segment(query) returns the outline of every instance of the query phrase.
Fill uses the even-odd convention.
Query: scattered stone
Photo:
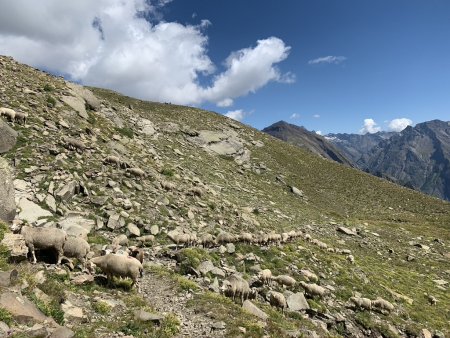
[[[251,314],[263,320],[265,320],[269,317],[268,316],[265,312],[261,310],[249,300],[245,300],[242,307],[245,310]]]
[[[337,230],[338,231],[347,235],[353,236],[357,236],[358,234],[354,231],[348,228],[341,226],[342,227],[338,227]]]
[[[127,226],[128,232],[129,230],[130,235],[137,237],[139,237],[141,234],[140,229],[133,223],[129,223]]]
[[[88,274],[80,274],[82,275],[78,275],[72,278],[71,277],[71,282],[75,284],[76,285],[82,285],[89,284],[94,282],[94,275]]]
[[[0,220],[8,222],[12,221],[14,219],[16,212],[15,194],[13,173],[12,169],[4,158],[0,157],[0,215]],[[0,139],[2,134],[0,129]]]
[[[157,225],[152,225],[150,228],[150,234],[156,236],[158,233],[159,235],[159,226]]]
[[[197,269],[202,275],[205,275],[212,270],[213,270],[215,266],[214,265],[210,260],[205,261],[201,262]]]
[[[26,245],[25,240],[23,236],[19,234],[5,233],[1,244],[5,245],[9,252],[10,256],[10,261],[15,262],[19,262],[27,259],[28,252],[28,248]]]
[[[11,334],[11,333],[10,329],[8,325],[2,321],[0,321],[0,337],[5,338],[10,336]]]
[[[12,149],[16,144],[17,138],[18,133],[5,122],[0,117],[0,154],[5,153]]]
[[[18,277],[18,271],[15,269],[14,269],[10,271],[0,271],[0,286],[3,287],[8,287],[15,283],[17,281]]]
[[[305,298],[303,293],[299,292],[300,293],[295,293],[287,297],[287,300],[288,308],[293,311],[297,311],[306,310],[310,308],[308,303]]]
[[[425,328],[421,330],[421,333],[420,338],[432,338],[432,336],[431,332],[427,329],[425,329]]]
[[[44,209],[35,203],[25,198],[21,198],[19,201],[18,206],[21,210],[18,216],[20,219],[26,221],[31,224],[37,222],[39,219],[54,216],[50,211]]]
[[[70,301],[66,300],[65,302],[61,304],[61,309],[64,313],[64,319],[69,322],[74,323],[80,323],[85,322],[86,318],[84,315],[84,313],[83,309],[72,304]]]
[[[226,249],[229,254],[231,254],[235,253],[236,249],[234,244],[232,243],[227,243],[226,245]]]
[[[3,292],[0,296],[0,307],[5,309],[11,313],[15,321],[22,324],[28,324],[41,323],[46,322],[55,324],[53,320],[45,315],[37,308],[35,304],[30,301],[26,298],[16,293],[7,291],[8,292]]]
[[[95,225],[95,221],[91,219],[88,219],[78,214],[72,214],[58,222],[59,226],[66,232],[68,236],[79,237],[84,238],[82,239],[87,239],[88,234],[90,233],[92,229]]]
[[[217,321],[219,322],[213,322],[211,326],[212,329],[215,330],[223,330],[227,327],[226,326],[225,322],[221,321]]]
[[[27,337],[34,338],[45,338],[48,336],[48,332],[46,328],[41,324],[36,323],[35,325],[34,325],[26,331]]]
[[[72,199],[76,192],[76,188],[80,185],[75,181],[73,180],[67,183],[66,183],[55,192],[55,195],[58,200],[63,202],[67,202]]]

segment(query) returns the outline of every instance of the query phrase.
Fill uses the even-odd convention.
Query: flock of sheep
[[[28,114],[21,112],[17,112],[14,110],[9,108],[1,107],[0,110],[0,116],[4,116],[5,117],[11,122],[16,122],[20,124],[25,124],[28,116]]]

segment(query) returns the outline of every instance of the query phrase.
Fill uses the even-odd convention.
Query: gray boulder
[[[5,122],[1,119],[0,120],[0,154],[5,153],[12,149],[15,146],[17,138],[17,132],[13,129]]]
[[[8,222],[12,221],[14,219],[16,212],[15,198],[15,194],[13,182],[13,174],[12,169],[9,165],[6,160],[0,157],[0,220]]]
[[[287,301],[288,307],[290,310],[295,311],[305,310],[310,308],[309,305],[304,296],[304,294],[299,292],[291,295],[287,297]]]
[[[12,292],[5,292],[0,295],[0,307],[5,309],[11,313],[15,321],[21,324],[30,324],[47,322],[52,324],[52,326],[56,324],[53,319],[44,315],[36,306],[35,304],[30,301],[26,298],[16,293]]]

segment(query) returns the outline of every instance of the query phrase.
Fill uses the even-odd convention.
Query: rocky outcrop
[[[290,124],[284,121],[280,121],[269,126],[263,129],[262,131],[282,140],[310,151],[324,158],[328,159],[350,166],[353,164],[332,144],[319,134],[309,131],[303,127]]]
[[[14,219],[16,212],[15,197],[15,193],[13,181],[13,174],[12,169],[9,165],[6,160],[0,157],[0,220],[8,222]]]
[[[5,153],[12,149],[15,145],[17,140],[17,132],[13,129],[5,122],[0,117],[0,154]]]

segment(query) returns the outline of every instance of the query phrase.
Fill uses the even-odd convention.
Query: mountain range
[[[330,134],[322,137],[301,127],[281,121],[267,127],[263,131],[290,143],[307,149],[321,156],[346,164],[353,166],[379,177],[385,178],[399,184],[442,199],[450,200],[450,127],[449,122],[435,120],[421,123],[413,127],[409,126],[400,132],[383,132],[360,134]]]

